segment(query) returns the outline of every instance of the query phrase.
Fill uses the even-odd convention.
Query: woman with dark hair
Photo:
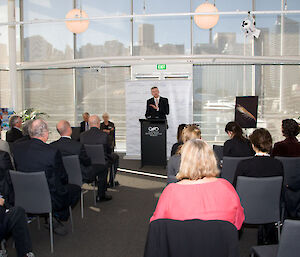
[[[182,133],[183,129],[188,125],[184,124],[181,124],[178,126],[177,135],[177,143],[175,143],[172,147],[171,152],[171,156],[175,155],[179,146],[183,144],[182,139]]]
[[[252,148],[250,143],[249,140],[244,137],[242,129],[237,122],[232,121],[226,124],[225,131],[228,135],[231,138],[225,142],[224,145],[223,152],[223,156],[236,157],[242,157],[253,156],[255,153]]]
[[[234,179],[233,185],[236,186],[238,176],[255,177],[261,177],[284,176],[283,167],[282,163],[278,160],[273,158],[269,156],[272,146],[272,139],[271,135],[268,130],[261,128],[255,130],[249,138],[256,153],[253,158],[240,161],[237,167]],[[277,236],[276,229],[274,224],[265,224],[267,225],[260,226],[258,232],[258,244],[273,244],[277,243]]]
[[[272,156],[293,157],[300,157],[300,143],[297,139],[296,136],[299,134],[300,130],[299,124],[294,120],[292,119],[286,119],[282,121],[282,133],[283,135],[286,139],[282,141],[275,143],[274,147],[272,151]]]

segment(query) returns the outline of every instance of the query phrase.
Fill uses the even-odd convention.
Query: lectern
[[[140,119],[141,129],[141,166],[147,165],[160,166],[166,166],[167,162],[166,157],[167,157],[166,152],[167,132],[166,134],[167,128],[167,121],[164,119]]]

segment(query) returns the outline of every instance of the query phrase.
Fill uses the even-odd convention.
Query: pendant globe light
[[[217,24],[219,19],[219,15],[195,15],[194,18],[194,20],[197,26],[203,29],[210,29],[214,27]],[[210,3],[207,1],[204,2],[204,3],[200,5],[196,8],[195,13],[213,13],[218,12],[218,10],[215,6],[215,5]]]
[[[67,14],[65,18],[68,19],[79,19],[84,18],[87,20],[80,20],[76,21],[76,20],[69,21],[65,21],[65,23],[69,31],[70,31],[77,34],[81,33],[87,30],[89,25],[89,23],[88,16],[86,12],[82,10],[81,6],[80,9],[75,8],[75,9],[70,10]]]

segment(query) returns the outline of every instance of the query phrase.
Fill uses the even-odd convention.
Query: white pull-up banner
[[[156,86],[159,88],[160,96],[168,98],[169,101],[170,113],[167,117],[169,127],[167,131],[167,155],[170,156],[171,147],[177,140],[177,131],[178,125],[183,123],[188,124],[192,123],[193,117],[192,118],[193,108],[193,89],[191,80],[162,80],[160,81],[145,80],[141,81],[130,81],[126,82],[126,158],[140,159],[141,155],[140,150],[141,150],[140,141],[140,124],[139,119],[145,118],[146,106],[147,100],[152,97],[151,92],[151,87]]]

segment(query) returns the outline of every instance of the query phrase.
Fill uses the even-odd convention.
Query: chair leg
[[[96,207],[96,183],[94,180],[93,184],[93,188],[94,200],[94,204]],[[99,189],[98,188],[98,190],[99,190]]]
[[[41,228],[40,223],[40,218],[41,217],[37,216],[37,220],[38,230],[42,229]]]
[[[278,243],[280,240],[280,229],[281,223],[280,220],[277,224],[278,238]]]
[[[52,214],[50,211],[49,216],[49,220],[50,236],[50,243],[51,253],[55,252],[54,251],[53,242],[53,225]]]
[[[82,220],[84,217],[84,196],[82,191],[81,193],[81,214]]]
[[[71,206],[69,206],[70,218],[71,227],[72,233],[74,232],[73,221],[72,210]]]

